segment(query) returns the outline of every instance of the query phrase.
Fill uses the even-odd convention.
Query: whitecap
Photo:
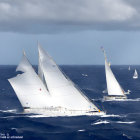
[[[140,98],[137,98],[133,99],[125,99],[121,100],[123,99],[118,100],[120,99],[116,100],[106,100],[102,99],[102,102],[107,102],[110,101],[108,102],[112,101],[110,102],[115,101],[121,102],[130,101],[130,102],[133,101],[131,102],[136,101],[140,101]]]
[[[9,110],[0,110],[0,112],[7,112],[14,113],[18,111],[16,109],[13,109]]]
[[[11,130],[17,130],[17,128],[11,128]]]
[[[134,121],[127,122],[119,121],[115,122],[117,123],[128,124],[132,124],[136,122]]]
[[[95,123],[90,124],[92,125],[96,125],[101,124],[107,124],[111,122],[105,120],[103,121],[99,121]]]
[[[83,74],[81,75],[87,77],[89,75],[85,74]]]
[[[78,130],[78,132],[84,132],[85,130],[86,129],[82,129]]]
[[[129,139],[133,139],[132,136],[129,136],[125,134],[122,135],[126,137]]]
[[[26,116],[7,116],[5,117],[0,117],[1,118],[5,119],[12,118],[24,117]]]

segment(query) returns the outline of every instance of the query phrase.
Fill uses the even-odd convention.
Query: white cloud
[[[136,24],[135,19],[139,19],[139,15],[136,6],[131,3],[129,3],[125,0],[11,0],[0,0],[0,31],[26,32],[31,33],[37,32],[38,33],[45,33],[57,31],[63,31],[79,29],[79,30],[86,29],[106,29],[110,30],[115,29],[123,29],[123,27],[132,29],[136,27],[139,28],[140,24]]]

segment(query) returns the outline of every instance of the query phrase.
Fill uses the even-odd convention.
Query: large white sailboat
[[[104,112],[99,110],[76,86],[60,69],[54,61],[48,54],[48,53],[44,51],[40,45],[38,46],[39,56],[38,75],[34,70],[26,57],[25,52],[21,61],[16,70],[19,71],[23,72],[22,74],[18,75],[14,78],[8,79],[24,109],[24,112],[28,113],[32,113],[43,114],[46,116],[52,117],[59,116],[71,116],[92,115],[103,115],[106,113]]]
[[[133,79],[137,79],[138,78],[138,74],[136,69],[135,69],[133,77]]]
[[[128,96],[124,95],[129,93],[125,93],[125,92],[120,85],[114,75],[110,67],[110,64],[107,60],[106,54],[104,49],[102,47],[103,53],[104,51],[105,61],[105,68],[106,80],[107,86],[108,96],[104,96],[104,99],[107,100],[123,100],[128,98],[126,97]]]

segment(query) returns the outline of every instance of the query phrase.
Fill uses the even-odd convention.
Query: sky
[[[108,58],[111,64],[123,65],[140,64],[140,0],[0,0],[0,65],[17,65],[20,60],[22,55],[22,51],[25,50],[27,56],[32,64],[37,64],[38,62],[37,41],[39,41],[43,48],[53,57],[57,64],[76,65],[91,65],[104,64],[104,59],[103,54],[100,49],[101,45],[105,48]]]

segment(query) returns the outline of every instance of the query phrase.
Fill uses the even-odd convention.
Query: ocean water
[[[12,88],[7,79],[12,77],[16,75],[15,68],[16,70],[16,66],[0,66],[0,139],[4,139],[8,138],[15,139],[20,139],[43,140],[130,140],[128,139],[136,140],[140,140],[140,78],[135,80],[132,78],[135,67],[140,74],[140,66],[131,66],[131,71],[128,71],[128,66],[112,66],[112,69],[118,80],[125,91],[130,90],[132,94],[128,95],[128,100],[124,101],[105,101],[101,98],[107,93],[102,93],[106,88],[105,74],[104,70],[104,66],[60,66],[66,74],[75,84],[79,86],[84,93],[102,110],[106,111],[108,114],[101,117],[97,116],[63,117],[56,117],[52,118],[37,114],[22,114],[22,108]]]

